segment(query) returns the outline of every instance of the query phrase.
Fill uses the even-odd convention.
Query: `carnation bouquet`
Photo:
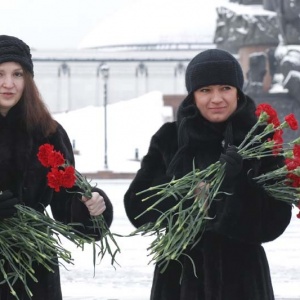
[[[26,293],[30,299],[33,296],[27,284],[29,278],[35,282],[39,282],[34,270],[34,264],[39,264],[43,266],[50,272],[54,272],[53,266],[58,264],[58,258],[61,264],[72,264],[73,260],[70,251],[64,248],[59,238],[60,234],[73,243],[79,248],[83,250],[86,243],[90,244],[94,244],[94,239],[84,235],[78,231],[74,230],[71,224],[66,225],[54,220],[46,214],[41,213],[32,208],[21,205],[16,205],[17,211],[16,216],[9,218],[0,221],[0,247],[1,251],[0,262],[0,272],[1,276],[0,285],[5,283],[9,286],[11,294],[17,299],[19,298],[14,288],[14,284],[19,280],[23,285]]]
[[[53,265],[73,264],[71,252],[64,247],[59,237],[62,236],[73,243],[83,251],[86,244],[91,244],[93,247],[93,262],[95,267],[96,259],[96,253],[98,248],[98,255],[102,259],[106,253],[110,254],[112,266],[115,262],[115,256],[120,250],[118,245],[108,227],[102,215],[98,216],[91,216],[94,232],[100,236],[100,242],[96,242],[95,238],[82,233],[77,228],[84,225],[77,223],[71,223],[66,225],[51,218],[47,213],[41,213],[36,210],[26,206],[16,204],[17,212],[15,216],[0,221],[0,250],[1,254],[0,259],[0,284],[7,284],[12,295],[19,300],[14,286],[17,281],[21,282],[28,297],[32,298],[32,293],[27,283],[29,279],[38,282],[35,272],[34,267],[37,264],[44,266],[50,272],[54,272]],[[55,151],[53,146],[49,144],[43,144],[39,149],[37,156],[42,165],[51,169],[47,174],[48,186],[52,188],[57,192],[62,188],[68,189],[76,186],[81,189],[75,192],[90,198],[92,194],[92,187],[85,177],[66,161],[63,156],[59,151]],[[110,245],[111,240],[115,248]]]
[[[92,197],[92,187],[89,181],[68,162],[59,151],[55,150],[53,145],[49,144],[44,144],[39,147],[38,158],[42,165],[50,170],[47,175],[48,186],[52,188],[58,193],[62,187],[68,189],[75,187],[80,189],[72,192],[80,194],[88,198]],[[91,216],[94,231],[100,236],[100,244],[97,244],[99,250],[98,255],[102,259],[107,252],[111,257],[112,266],[116,262],[115,259],[116,254],[121,251],[114,237],[114,234],[111,233],[106,223],[102,214],[98,216]],[[110,241],[113,243],[115,249],[111,246]],[[95,263],[95,256],[94,261]]]
[[[206,224],[211,218],[208,213],[211,203],[216,199],[225,175],[225,165],[218,161],[202,170],[193,167],[192,171],[181,178],[173,179],[167,183],[152,187],[138,193],[150,195],[145,197],[142,201],[146,201],[153,197],[158,197],[157,201],[141,214],[135,218],[137,219],[150,210],[157,210],[157,205],[167,198],[172,197],[176,199],[176,205],[160,215],[156,222],[143,225],[133,232],[133,235],[138,234],[155,236],[149,247],[151,260],[159,265],[163,273],[171,260],[178,260],[180,256],[184,255],[190,258],[194,267],[192,259],[185,252],[186,248],[195,246],[200,239]],[[289,203],[294,206],[300,208],[299,196],[300,182],[300,138],[288,143],[284,143],[283,134],[284,129],[298,130],[298,122],[293,114],[287,115],[281,124],[278,118],[277,113],[270,104],[259,104],[256,113],[258,120],[248,133],[243,141],[237,148],[243,159],[258,159],[269,156],[285,156],[285,166],[259,176],[253,179],[264,188],[266,192],[272,195],[275,199]]]

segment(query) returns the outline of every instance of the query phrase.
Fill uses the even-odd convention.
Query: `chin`
[[[214,118],[210,118],[207,120],[213,123],[218,123],[225,122],[228,118],[221,117],[223,118],[219,117],[212,117]]]

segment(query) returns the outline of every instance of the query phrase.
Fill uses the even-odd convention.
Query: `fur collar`
[[[255,104],[253,100],[247,96],[241,94],[238,103],[238,108],[225,123],[213,123],[209,122],[204,118],[202,116],[194,103],[193,95],[191,93],[182,103],[179,108],[177,117],[178,137],[178,143],[179,147],[185,146],[192,143],[215,142],[219,143],[220,141],[225,140],[225,145],[232,144],[239,145],[247,133],[253,126],[257,120],[255,113]]]

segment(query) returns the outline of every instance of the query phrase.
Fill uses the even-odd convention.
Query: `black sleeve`
[[[292,209],[291,205],[285,202],[278,200],[266,193],[264,189],[249,177],[249,170],[253,170],[253,165],[250,166],[251,162],[245,162],[243,171],[234,185],[233,193],[229,195],[225,195],[219,200],[214,201],[213,206],[211,211],[213,220],[208,222],[207,230],[211,230],[217,232],[230,238],[242,241],[248,243],[261,243],[271,241],[277,238],[284,232],[290,221]],[[271,163],[272,159],[266,159],[259,163],[260,166],[258,172],[262,173],[278,167],[276,160]]]
[[[78,222],[83,224],[84,226],[82,231],[87,234],[94,234],[91,229],[93,224],[88,210],[86,206],[80,201],[81,195],[77,193],[78,189],[76,187],[66,190],[61,188],[60,192],[53,192],[53,196],[50,205],[53,216],[55,219],[64,223],[74,223]],[[56,151],[60,151],[64,156],[65,158],[70,164],[75,166],[75,162],[74,157],[72,146],[68,136],[66,132],[62,126],[58,125],[57,131],[50,139],[50,143],[53,144]],[[110,226],[112,222],[113,214],[113,209],[112,204],[105,192],[95,187],[93,191],[97,191],[104,198],[106,206],[106,210],[103,214],[105,220],[108,226]]]
[[[142,200],[155,193],[153,192],[148,192],[137,195],[137,193],[145,190],[151,187],[170,182],[173,177],[166,175],[166,171],[167,165],[165,155],[164,157],[165,151],[162,150],[162,144],[166,144],[163,139],[170,139],[170,136],[165,135],[168,124],[164,124],[160,129],[152,138],[150,144],[148,151],[141,163],[141,166],[125,195],[124,200],[125,210],[128,217],[132,224],[136,227],[142,226],[144,224],[150,222],[155,222],[160,215],[174,205],[175,199],[171,197],[163,200],[160,204],[153,209],[147,210],[161,197],[155,196],[145,201]],[[138,217],[142,212],[142,216]]]

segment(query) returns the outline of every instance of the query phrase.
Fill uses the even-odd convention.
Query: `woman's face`
[[[6,62],[0,64],[0,115],[6,116],[9,110],[18,103],[23,93],[25,83],[24,78],[24,73],[23,69],[19,63],[13,62]]]
[[[201,114],[204,118],[211,122],[216,123],[223,122],[227,120],[232,113],[236,110],[237,106],[238,93],[236,88],[231,86],[225,85],[209,85],[211,86],[202,87],[194,92],[195,103]]]

